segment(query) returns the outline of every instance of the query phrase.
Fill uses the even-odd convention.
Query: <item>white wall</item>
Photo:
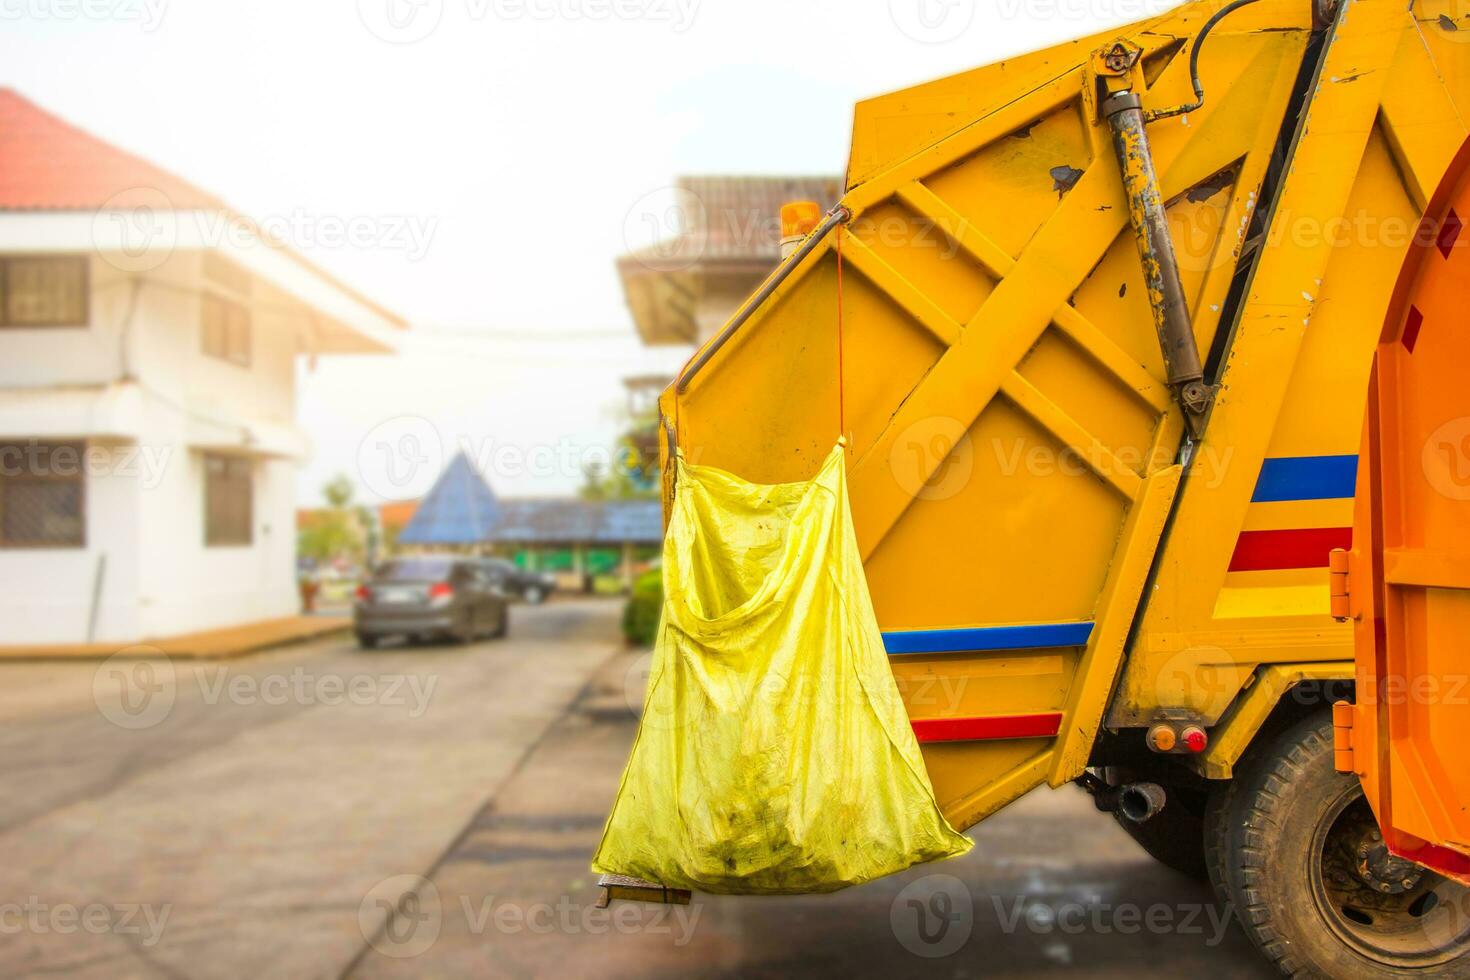
[[[125,439],[93,436],[88,445],[106,445],[119,462],[87,475],[87,546],[79,549],[0,549],[0,644],[80,643],[86,640],[99,557],[106,557],[94,640],[123,646],[143,640],[293,614],[299,609],[294,570],[295,460],[255,455],[254,542],[245,547],[205,547],[203,451],[250,452],[241,434],[255,422],[292,429],[295,414],[294,367],[301,314],[282,310],[277,296],[258,289],[252,332],[252,359],[248,368],[204,355],[201,350],[199,255],[181,252],[136,286],[102,259],[92,259],[91,323],[85,327],[19,331],[0,328],[0,388],[126,384],[141,388],[143,405],[139,430]],[[196,444],[204,421],[210,444]]]
[[[124,444],[95,443],[107,453],[93,457],[96,462],[85,480],[86,548],[74,549],[0,549],[0,644],[78,644],[88,642],[94,593],[98,589],[94,642],[126,645],[142,638],[138,588],[140,529],[137,517],[141,481],[130,475],[129,461],[137,457],[133,447]]]
[[[143,635],[166,636],[292,615],[299,610],[294,567],[294,463],[288,460],[256,458],[254,468],[253,542],[247,546],[206,546],[203,512],[204,472],[202,452],[190,449],[171,462],[162,483],[140,494],[140,603]]]
[[[145,388],[157,398],[173,402],[200,417],[211,420],[262,421],[290,426],[295,419],[294,360],[299,348],[296,333],[302,318],[278,311],[273,295],[262,286],[256,288],[253,316],[251,364],[247,368],[201,353],[201,288],[197,281],[184,287],[152,275],[139,293],[141,329],[136,329],[130,349],[133,370]]]
[[[90,324],[79,324],[76,328],[54,327],[32,329],[0,328],[0,388],[66,385],[94,385],[105,384],[119,377],[122,371],[121,327],[126,315],[131,286],[123,274],[102,259],[93,256],[88,266],[91,287]]]

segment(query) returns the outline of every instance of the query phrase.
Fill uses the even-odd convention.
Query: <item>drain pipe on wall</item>
[[[95,641],[102,593],[105,579],[107,552],[99,552],[97,556],[97,562],[95,570],[85,643],[91,646]]]

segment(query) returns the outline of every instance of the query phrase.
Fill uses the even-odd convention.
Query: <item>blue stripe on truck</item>
[[[1319,456],[1269,458],[1264,461],[1252,498],[1252,502],[1271,502],[1349,498],[1354,496],[1358,457],[1353,455]]]
[[[1050,624],[953,629],[889,631],[882,634],[887,652],[891,655],[1030,649],[1078,646],[1086,645],[1094,626],[1093,621]]]

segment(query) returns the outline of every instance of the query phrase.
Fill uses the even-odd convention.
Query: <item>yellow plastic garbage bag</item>
[[[634,876],[670,887],[729,894],[775,894],[831,891],[896,872],[913,864],[963,854],[971,845],[941,815],[886,656],[868,592],[848,506],[841,442],[810,482],[760,486],[678,458],[676,492],[664,549],[665,604],[639,733],[594,861],[593,871]]]

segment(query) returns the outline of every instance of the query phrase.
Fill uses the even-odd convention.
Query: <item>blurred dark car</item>
[[[400,558],[386,562],[357,591],[353,619],[357,640],[365,648],[373,648],[385,637],[398,635],[414,639],[451,639],[465,644],[483,636],[504,637],[508,627],[508,601],[504,592],[476,560],[429,556]]]
[[[556,589],[556,578],[549,574],[526,571],[505,559],[485,558],[480,560],[481,566],[491,578],[506,594],[518,597],[531,604],[542,604]]]

